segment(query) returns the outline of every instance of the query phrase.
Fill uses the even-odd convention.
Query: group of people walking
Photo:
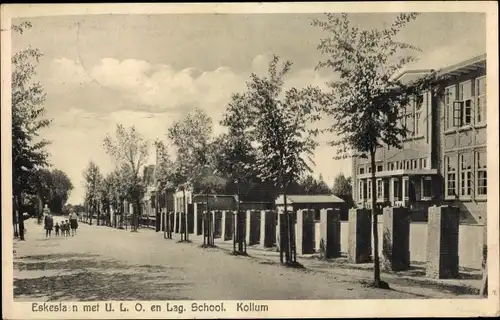
[[[76,236],[76,231],[78,227],[78,215],[73,210],[69,215],[69,220],[65,220],[60,224],[56,222],[54,226],[54,220],[52,215],[50,211],[46,205],[43,211],[45,217],[44,220],[44,228],[46,232],[46,237],[51,237],[52,231],[54,228],[56,237],[60,235],[63,236]]]

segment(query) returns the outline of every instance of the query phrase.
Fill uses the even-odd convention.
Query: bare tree
[[[127,193],[134,205],[133,216],[132,231],[136,232],[138,228],[138,212],[140,208],[140,198],[143,192],[143,185],[139,175],[141,170],[147,162],[149,151],[149,147],[148,143],[140,133],[133,126],[126,129],[122,124],[117,125],[114,138],[108,135],[104,140],[104,146],[106,153],[115,160],[117,167],[121,167],[126,178],[122,181],[127,184]]]

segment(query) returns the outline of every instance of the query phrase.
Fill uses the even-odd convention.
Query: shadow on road
[[[173,300],[190,299],[187,297],[183,297],[179,290],[191,284],[178,278],[179,271],[173,274],[174,268],[168,268],[160,266],[144,265],[129,265],[113,260],[105,260],[95,255],[69,254],[49,254],[43,255],[25,256],[14,261],[14,268],[22,272],[37,272],[42,276],[19,279],[14,279],[14,297],[36,301],[45,300],[51,301],[68,300],[90,301],[105,300]],[[53,272],[42,273],[53,270],[58,271],[58,275]]]

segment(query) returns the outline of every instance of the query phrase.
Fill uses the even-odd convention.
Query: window
[[[378,165],[377,168],[376,172],[377,171],[378,172],[383,171],[383,165]]]
[[[400,161],[396,161],[395,164],[395,166],[396,170],[400,170]]]
[[[383,180],[382,179],[378,179],[376,180],[377,186],[377,200],[383,200],[384,194],[383,184]]]
[[[482,152],[477,152],[476,155],[476,159],[477,181],[477,195],[478,195],[482,196],[487,195],[487,161],[486,152],[484,151]]]
[[[413,97],[410,101],[410,103],[406,106],[404,115],[403,116],[403,124],[407,132],[407,136],[410,137],[418,136],[423,134],[424,126],[424,115],[421,113],[425,112],[425,102],[424,95],[420,95]]]
[[[445,105],[445,128],[448,129],[452,127],[453,127],[453,103],[456,99],[456,86],[450,86],[445,89],[444,103]]]
[[[389,162],[388,165],[388,170],[395,170],[395,166],[394,162]]]
[[[455,196],[456,194],[456,161],[455,157],[446,156],[445,158],[445,162],[446,168],[445,166],[446,178],[445,182],[446,184],[446,196]]]
[[[404,125],[407,131],[407,136],[410,137],[414,136],[415,132],[414,121],[414,113],[411,106],[410,105],[407,109],[406,113],[404,117]]]
[[[422,113],[424,109],[425,111],[424,104],[424,95],[419,95],[415,100],[415,136],[420,136],[423,132],[423,120]]]
[[[365,182],[363,180],[359,180],[359,193],[358,198],[361,202],[364,198],[365,200],[365,193],[366,195],[365,188]]]
[[[487,108],[486,99],[486,77],[483,76],[483,77],[476,79],[475,88],[476,99],[477,117],[477,123],[482,123],[486,122],[486,112]]]
[[[458,89],[458,97],[457,101],[453,102],[453,127],[461,126],[470,125],[474,123],[473,118],[473,112],[474,112],[472,96],[472,81],[468,81],[463,83],[459,84]]]
[[[409,177],[404,177],[403,180],[403,186],[405,193],[405,198],[402,200],[409,200],[410,186],[410,182],[408,178]]]
[[[467,153],[465,154],[460,154],[460,196],[472,196],[472,164],[471,153]]]
[[[370,199],[371,199],[372,187],[372,183],[371,183],[372,181],[371,180],[367,180],[367,197],[365,198]]]
[[[423,176],[421,181],[422,183],[421,188],[422,192],[421,197],[423,200],[430,199],[431,199],[432,195],[432,178],[427,176]]]
[[[372,171],[371,166],[369,166],[368,169],[368,173],[371,173]]]
[[[390,191],[389,186],[389,179],[383,179],[383,197],[384,201],[387,201],[388,199],[388,195]]]
[[[422,164],[421,168],[423,169],[427,169],[427,158],[422,158]]]
[[[394,185],[393,198],[394,196],[394,201],[399,201],[401,192],[400,185],[400,181],[397,179],[395,179],[394,182],[393,187]]]
[[[410,169],[418,169],[417,164],[417,160],[415,159],[413,160],[412,161],[412,168]]]
[[[404,169],[409,170],[410,170],[411,160],[407,160],[405,161],[405,165]]]
[[[365,170],[364,167],[360,167],[359,170],[359,174],[361,174],[359,175],[364,174]]]

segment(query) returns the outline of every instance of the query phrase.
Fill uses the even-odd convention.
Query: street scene
[[[487,240],[487,183],[486,15],[482,13],[407,13],[230,14],[84,15],[22,18],[12,19],[12,173],[13,290],[15,301],[201,300],[421,299],[485,299],[488,295]]]

